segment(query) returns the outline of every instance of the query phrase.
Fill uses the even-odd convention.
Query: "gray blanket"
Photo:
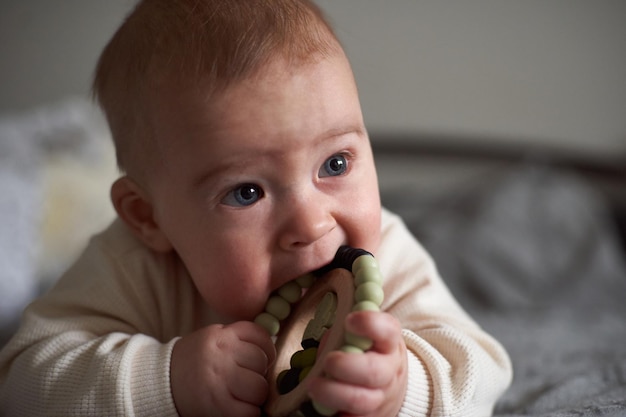
[[[626,416],[626,269],[624,252],[603,198],[579,178],[543,167],[531,166],[514,170],[501,180],[471,188],[461,195],[428,201],[415,192],[389,192],[383,195],[383,204],[404,216],[409,226],[433,255],[444,278],[458,299],[480,324],[505,345],[514,364],[514,381],[497,406],[494,414],[499,417],[528,416]]]

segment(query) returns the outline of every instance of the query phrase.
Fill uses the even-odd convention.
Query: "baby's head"
[[[361,112],[356,86],[347,58],[319,10],[306,0],[147,0],[140,3],[107,46],[98,65],[94,89],[108,119],[115,141],[119,165],[126,174],[113,185],[111,195],[117,212],[139,239],[156,252],[176,251],[203,298],[224,321],[251,319],[261,310],[269,293],[284,283],[329,263],[340,245],[347,244],[376,252],[379,243],[380,225],[380,204],[374,163]]]
[[[331,29],[326,23],[317,7],[308,1],[276,0],[267,1],[225,0],[144,0],[139,3],[110,41],[100,57],[94,80],[94,92],[107,117],[114,137],[119,167],[137,178],[150,170],[151,164],[158,163],[160,147],[152,137],[159,120],[155,120],[154,108],[161,101],[182,90],[196,89],[199,98],[210,102],[214,96],[233,84],[256,73],[274,59],[283,58],[295,65],[310,63],[340,51],[340,47]]]

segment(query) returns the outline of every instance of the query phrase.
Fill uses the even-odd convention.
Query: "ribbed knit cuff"
[[[431,390],[431,384],[427,373],[422,363],[416,355],[411,350],[407,349],[408,369],[408,383],[404,401],[397,417],[414,417],[427,416],[430,408]]]
[[[171,390],[170,377],[170,367],[172,350],[177,338],[173,340],[165,344],[159,343],[141,343],[134,355],[128,355],[129,360],[132,356],[132,371],[131,387],[132,393],[131,397],[133,402],[132,409],[140,416],[151,416],[155,415],[178,417]]]

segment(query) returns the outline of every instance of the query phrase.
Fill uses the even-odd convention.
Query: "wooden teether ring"
[[[324,342],[319,346],[315,363],[304,378],[322,375],[321,362],[330,351],[348,348],[358,352],[368,349],[362,346],[362,350],[350,345],[354,339],[356,344],[364,338],[347,334],[343,326],[345,317],[352,311],[362,309],[378,309],[382,300],[382,282],[376,262],[368,252],[343,246],[338,251],[334,261],[326,269],[326,273],[316,279],[301,299],[292,304],[290,314],[281,322],[266,312],[259,315],[255,321],[267,328],[270,333],[277,331],[275,344],[277,352],[277,357],[267,376],[270,388],[268,399],[264,408],[267,416],[276,417],[334,415],[333,410],[321,410],[318,404],[313,405],[318,411],[303,411],[304,407],[312,407],[303,383],[298,384],[287,392],[281,394],[277,383],[280,373],[289,369],[293,353],[302,349],[302,341],[305,330],[317,312],[317,308],[329,293],[336,297],[336,306],[334,324],[324,332]],[[368,289],[373,286],[376,294],[371,295]]]
[[[354,303],[354,287],[352,274],[348,270],[334,269],[318,279],[299,302],[290,316],[283,325],[276,341],[277,357],[275,362],[268,375],[270,391],[265,411],[272,417],[282,417],[299,408],[301,404],[307,400],[308,396],[303,384],[300,384],[288,393],[282,395],[278,392],[277,381],[279,373],[290,366],[291,354],[301,348],[302,335],[309,321],[314,315],[317,306],[321,300],[328,292],[334,292],[337,296],[336,324],[327,331],[325,342],[322,349],[318,354],[318,359],[307,377],[319,376],[322,371],[320,364],[321,360],[331,351],[340,349],[344,344],[344,333],[342,319],[352,310]]]

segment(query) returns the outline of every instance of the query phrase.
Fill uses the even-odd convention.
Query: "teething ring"
[[[344,330],[340,318],[344,317],[351,311],[354,304],[354,288],[352,274],[346,270],[340,269],[334,269],[317,280],[300,301],[282,328],[275,343],[277,356],[275,363],[268,374],[270,389],[266,410],[270,416],[278,417],[287,416],[291,412],[299,408],[302,403],[306,401],[308,397],[303,384],[299,384],[292,390],[285,394],[280,395],[276,382],[281,371],[289,368],[292,353],[301,349],[302,335],[307,324],[313,317],[317,306],[325,295],[329,292],[337,294],[337,308],[336,313],[337,323],[328,330],[323,348],[318,354],[318,360],[306,377],[319,376],[322,371],[319,359],[324,357],[331,351],[340,349],[344,343]]]
[[[366,251],[342,246],[338,251],[334,261],[325,269],[326,271],[309,286],[308,280],[297,280],[286,285],[277,292],[292,306],[285,311],[278,312],[267,303],[266,312],[260,314],[255,321],[267,329],[269,333],[276,337],[275,344],[277,352],[277,358],[267,374],[270,390],[264,409],[268,417],[315,416],[332,416],[335,412],[309,400],[304,384],[298,382],[286,392],[281,392],[279,385],[280,376],[289,370],[296,352],[302,354],[305,342],[303,335],[311,334],[311,324],[316,324],[322,305],[326,308],[331,304],[334,308],[333,321],[323,333],[323,343],[319,344],[321,337],[317,337],[316,358],[313,365],[307,367],[307,372],[302,380],[314,376],[320,376],[323,372],[321,364],[328,353],[335,350],[361,353],[369,349],[371,341],[362,337],[347,333],[343,327],[344,319],[351,311],[364,310],[378,310],[383,297],[382,280],[376,260]],[[296,299],[295,292],[308,286],[307,291],[302,298]],[[321,311],[322,316],[330,313],[326,311]],[[295,286],[294,282],[299,282],[301,286]],[[313,333],[318,333],[313,325]],[[276,316],[283,317],[280,321]]]

